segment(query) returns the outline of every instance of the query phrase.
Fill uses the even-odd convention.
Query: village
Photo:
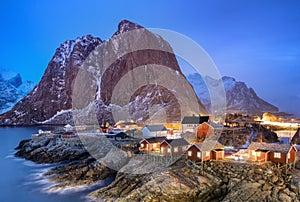
[[[54,131],[46,130],[39,130],[37,134],[32,134],[32,139],[56,138],[60,142],[67,144],[80,145],[80,136],[87,135],[97,137],[105,137],[117,147],[131,156],[135,154],[145,154],[155,156],[167,156],[174,159],[182,158],[197,163],[204,163],[208,161],[228,161],[257,163],[272,162],[281,165],[295,166],[296,158],[296,145],[280,141],[275,138],[276,142],[264,142],[261,137],[259,142],[254,139],[259,140],[259,129],[264,127],[260,125],[261,121],[256,121],[252,119],[234,120],[228,120],[222,125],[210,121],[208,116],[193,115],[184,117],[180,123],[170,123],[141,126],[133,121],[120,121],[113,125],[111,125],[107,122],[101,124],[100,127],[94,126],[76,126],[66,125],[59,130]]]

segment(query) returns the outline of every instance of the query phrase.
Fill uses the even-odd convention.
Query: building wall
[[[207,161],[212,159],[212,151],[204,151],[202,153],[202,157],[203,161]],[[209,154],[207,157],[206,154],[208,152],[209,152]]]
[[[170,128],[174,130],[181,130],[181,124],[179,123],[166,123],[163,125],[167,128]]]
[[[213,152],[212,150],[211,157],[212,159],[217,160],[223,160],[224,158],[224,150],[216,151],[215,149]]]
[[[145,140],[144,140],[140,142],[140,149],[143,150],[147,150],[147,148],[148,142]]]
[[[160,153],[165,156],[170,155],[172,154],[173,156],[182,154],[184,149],[183,148],[182,146],[177,146],[177,150],[176,152],[175,149],[176,147],[172,147],[168,144],[165,142],[164,142],[160,144]],[[168,152],[168,148],[170,148],[170,153]]]
[[[193,145],[188,149],[186,155],[187,153],[187,157],[189,160],[196,161],[201,161],[201,158],[197,157],[197,152],[202,152],[195,146]],[[191,151],[192,153],[192,155],[190,156],[188,156],[188,151]]]
[[[182,132],[190,132],[195,133],[196,129],[196,127],[200,124],[182,124]]]
[[[290,152],[290,158],[288,159],[288,163],[294,162],[296,159],[296,151],[294,147],[293,146]]]
[[[146,137],[150,137],[151,136],[151,132],[149,131],[147,127],[143,127],[142,130],[143,136]]]
[[[286,158],[287,154],[281,153],[280,154],[280,158],[276,158],[274,157],[275,153],[279,153],[277,152],[270,152],[268,156],[269,157],[268,159],[273,162],[278,163],[286,163]]]
[[[208,136],[210,136],[213,132],[213,128],[205,122],[206,123],[203,123],[196,128],[196,135],[198,138],[202,138]]]
[[[256,155],[253,155],[253,151],[255,152],[255,150],[251,150],[249,148],[249,159],[255,161],[256,161]]]
[[[256,157],[256,161],[263,162],[268,160],[268,152],[259,151],[261,152],[259,153],[257,153]]]

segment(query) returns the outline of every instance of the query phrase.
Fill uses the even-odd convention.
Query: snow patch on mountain
[[[227,112],[232,113],[234,112],[245,113],[252,115],[260,115],[265,112],[273,112],[275,113],[279,111],[278,108],[258,97],[254,90],[252,88],[248,88],[244,82],[236,81],[233,77],[223,76],[222,80],[226,94]],[[207,76],[203,78],[199,73],[195,73],[187,76],[188,81],[191,83],[194,88],[197,95],[202,102],[208,110],[211,106],[211,100],[209,92],[206,84],[209,83],[212,87],[217,80]]]
[[[13,72],[8,70],[0,69],[0,114],[2,114],[8,111],[18,102],[30,92],[33,88],[35,84],[31,81],[27,81],[23,82],[21,77],[20,74],[13,73]]]

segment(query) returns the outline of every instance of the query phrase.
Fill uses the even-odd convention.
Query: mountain
[[[21,77],[20,74],[18,74],[2,69],[0,69],[0,114],[2,114],[10,110],[15,104],[29,93],[33,88],[35,84],[31,81],[27,81],[23,82]]]
[[[198,98],[193,110],[187,101],[195,96],[195,92],[182,73],[170,45],[163,39],[138,25],[124,19],[118,24],[118,29],[108,41],[103,41],[99,38],[88,35],[73,40],[69,40],[60,45],[49,63],[41,80],[32,91],[8,112],[0,116],[0,125],[23,125],[46,124],[62,124],[73,123],[75,111],[76,117],[86,123],[94,124],[94,120],[90,120],[90,114],[95,114],[98,122],[115,122],[122,118],[122,112],[128,111],[132,119],[144,122],[163,116],[169,121],[179,121],[184,113],[191,115],[195,113],[208,113]],[[145,44],[152,47],[134,51],[134,47]],[[185,88],[180,85],[176,85],[177,79],[186,84]],[[165,82],[168,75],[173,77],[170,82]],[[138,86],[132,85],[143,81],[145,84]],[[176,87],[168,87],[162,86],[169,84]],[[179,108],[187,106],[188,110],[184,110]],[[155,72],[155,68],[162,68],[161,70]],[[179,90],[181,99],[177,100]],[[162,73],[169,68],[169,72]],[[132,30],[135,34],[129,35]],[[164,69],[161,65],[169,67]],[[124,103],[125,99],[129,103]]]
[[[252,88],[248,88],[244,82],[237,81],[231,77],[225,76],[221,78],[224,85],[226,94],[227,112],[231,113],[238,112],[242,113],[246,113],[250,115],[260,115],[266,112],[278,113],[279,109],[273,105],[265,101],[259,97]],[[210,99],[209,93],[205,83],[208,82],[212,83],[217,81],[210,77],[205,77],[204,79],[197,73],[188,75],[187,79],[193,86],[197,95],[208,110],[211,104]]]

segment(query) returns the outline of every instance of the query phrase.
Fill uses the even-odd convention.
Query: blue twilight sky
[[[124,18],[147,27],[168,29],[176,31],[190,37],[202,46],[213,59],[222,75],[234,76],[237,80],[246,82],[249,87],[253,87],[259,96],[276,105],[283,111],[295,113],[300,117],[300,1],[296,0],[285,1],[281,0],[276,1],[252,0],[238,1],[240,0],[175,1],[166,0],[136,1],[128,0],[124,1],[76,0],[53,0],[49,1],[37,0],[14,1],[0,1],[0,23],[1,27],[0,38],[1,49],[0,56],[0,68],[10,69],[16,72],[20,72],[24,79],[32,80],[38,82],[57,47],[67,39],[74,39],[79,36],[90,34],[97,36],[103,39],[107,39],[116,31],[118,22]]]

